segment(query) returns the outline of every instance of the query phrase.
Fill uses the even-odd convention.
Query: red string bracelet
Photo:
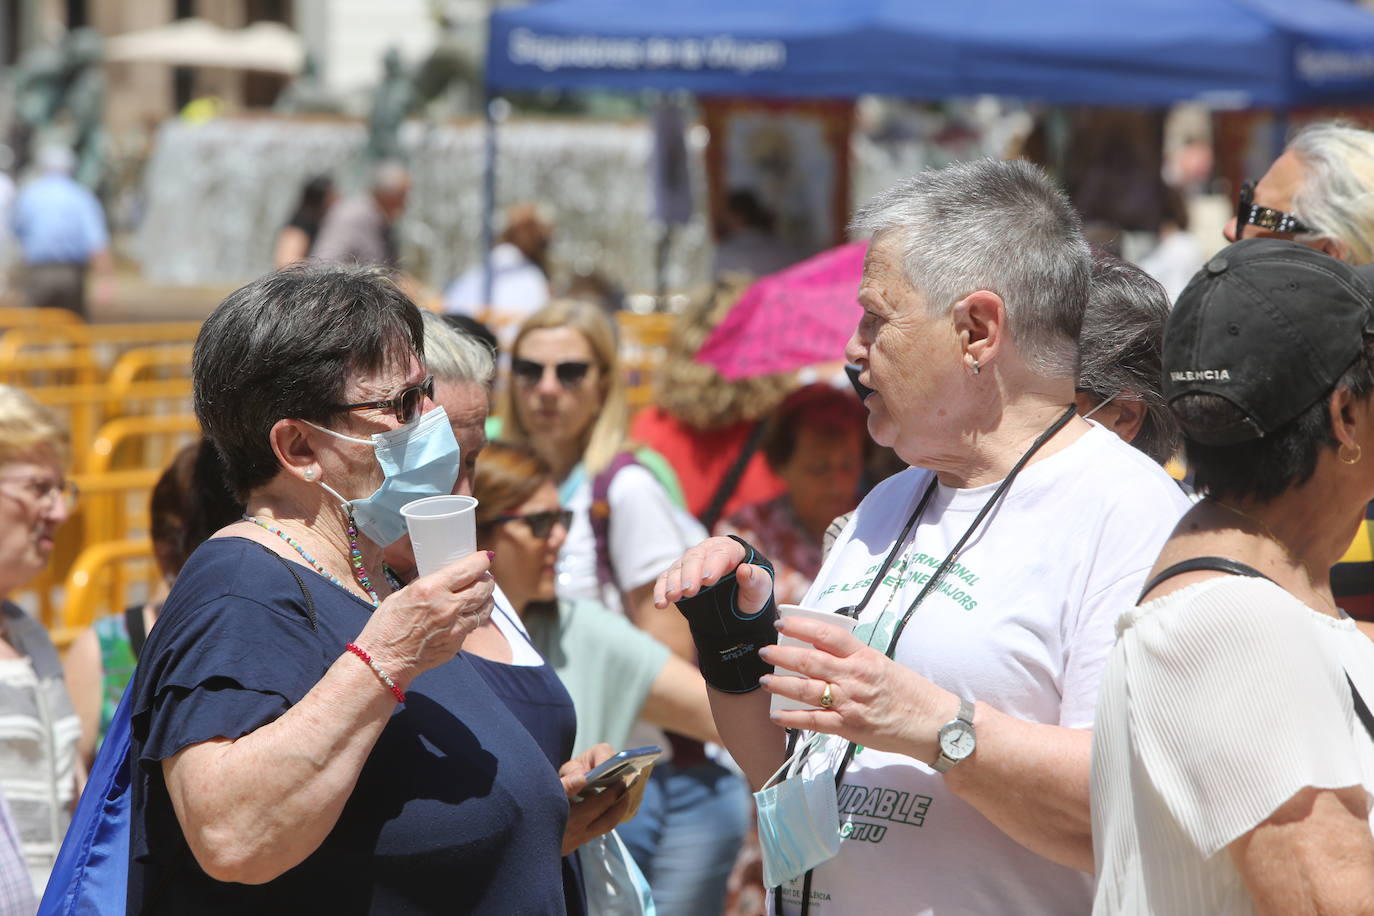
[[[381,681],[391,692],[399,703],[405,703],[405,694],[382,668],[374,662],[370,655],[364,649],[351,642],[346,645],[346,650],[354,654],[366,663]]]

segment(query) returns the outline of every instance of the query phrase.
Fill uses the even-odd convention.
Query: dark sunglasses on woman
[[[525,514],[512,514],[500,516],[493,520],[493,524],[498,524],[515,521],[523,522],[535,538],[545,538],[549,536],[556,524],[561,525],[566,531],[571,526],[573,514],[572,510],[565,509]]]
[[[546,364],[522,358],[513,358],[511,368],[513,376],[520,383],[533,387],[539,383],[547,370],[551,365],[559,383],[566,389],[576,388],[585,379],[591,367],[590,362],[580,361],[567,361],[554,364]]]
[[[368,409],[378,409],[392,411],[400,424],[406,424],[419,415],[420,408],[426,398],[432,399],[434,395],[434,379],[431,375],[418,385],[406,388],[393,398],[377,401],[338,405],[339,410],[354,411]]]
[[[1236,216],[1237,225],[1236,234],[1237,239],[1243,237],[1244,226],[1251,225],[1270,232],[1288,234],[1299,234],[1313,231],[1293,214],[1254,204],[1255,182],[1247,181],[1242,184],[1238,198]]]

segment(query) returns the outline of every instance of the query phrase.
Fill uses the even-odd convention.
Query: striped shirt
[[[1095,722],[1092,768],[1092,823],[1096,871],[1094,914],[1254,914],[1255,905],[1226,849],[1305,787],[1331,789],[1360,785],[1374,791],[1374,743],[1356,715],[1347,671],[1367,702],[1374,701],[1374,645],[1349,620],[1317,613],[1268,580],[1219,575],[1125,612],[1118,622],[1119,638],[1105,669]]]
[[[19,658],[0,660],[0,788],[11,811],[35,890],[43,890],[69,821],[75,794],[75,762],[79,723],[65,689],[59,658],[43,627],[14,604],[5,602],[0,608],[8,642],[21,654]]]

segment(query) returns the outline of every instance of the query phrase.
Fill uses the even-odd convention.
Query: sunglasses
[[[1247,181],[1242,184],[1238,199],[1236,215],[1237,225],[1237,238],[1241,235],[1245,226],[1252,225],[1271,232],[1290,234],[1308,233],[1314,231],[1292,214],[1254,204],[1255,182]]]
[[[591,368],[591,363],[583,361],[569,361],[552,364],[556,378],[565,389],[575,388],[583,382]],[[511,369],[514,378],[521,383],[531,387],[539,383],[550,365],[522,358],[514,358],[512,362]]]
[[[570,528],[573,516],[572,510],[566,509],[561,509],[520,515],[516,514],[499,516],[493,520],[491,524],[500,524],[515,521],[520,521],[524,523],[535,538],[547,538],[551,533],[555,525],[561,525],[565,531]]]
[[[431,375],[418,385],[406,388],[393,398],[377,401],[335,405],[338,410],[353,411],[368,409],[391,410],[400,424],[407,424],[419,414],[420,408],[426,398],[433,399],[434,393],[434,379]]]

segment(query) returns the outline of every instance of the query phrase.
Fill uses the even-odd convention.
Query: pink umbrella
[[[843,348],[863,312],[856,299],[868,241],[859,241],[828,250],[774,274],[758,279],[745,293],[703,344],[695,359],[715,367],[728,380],[791,371],[807,365],[843,360]]]

